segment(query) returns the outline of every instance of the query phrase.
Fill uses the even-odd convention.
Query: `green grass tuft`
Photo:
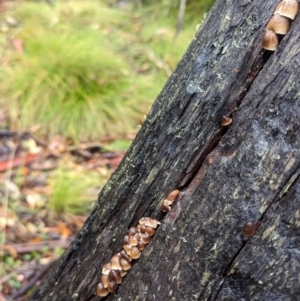
[[[178,5],[169,0],[165,0],[162,4],[143,4],[141,11],[129,6],[122,9],[107,7],[99,1],[77,1],[59,2],[52,7],[43,2],[26,2],[16,7],[10,14],[20,22],[20,27],[12,29],[11,34],[23,41],[24,45],[23,55],[11,49],[3,58],[0,68],[0,103],[8,108],[10,121],[22,130],[37,130],[44,134],[60,134],[79,140],[94,139],[104,134],[114,133],[119,134],[135,131],[168,77],[174,69],[193,36],[195,31],[195,26],[201,19],[203,12],[196,16],[194,25],[186,25],[178,38],[174,41],[175,28],[178,10]],[[187,10],[185,19],[189,19],[190,14]]]
[[[11,108],[15,112],[20,111],[20,117],[19,121],[22,128],[28,128],[33,125],[33,121],[42,128],[53,133],[59,133],[76,138],[83,137],[87,133],[94,138],[109,131],[109,124],[114,122],[116,131],[124,133],[128,130],[128,125],[132,125],[130,119],[135,111],[129,98],[124,97],[124,92],[130,88],[130,82],[124,73],[128,72],[128,66],[120,59],[116,53],[111,53],[101,42],[102,36],[93,32],[67,32],[60,35],[42,30],[23,37],[25,42],[24,55],[14,55],[11,59],[9,68],[0,68],[0,92],[5,98]]]
[[[81,171],[72,170],[72,168],[63,163],[53,174],[49,180],[49,184],[51,191],[47,205],[48,208],[52,214],[69,214],[84,215],[90,212],[96,198],[96,196],[90,191],[91,187],[97,187],[100,181],[98,176],[95,172],[94,177]]]

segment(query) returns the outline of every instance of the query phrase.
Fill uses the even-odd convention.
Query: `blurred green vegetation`
[[[0,73],[0,105],[7,107],[11,125],[21,130],[37,130],[42,134],[61,134],[77,140],[94,139],[104,134],[121,134],[136,130],[168,77],[174,69],[195,33],[195,26],[201,22],[204,14],[212,4],[213,0],[191,1],[187,4],[184,27],[177,39],[174,39],[179,5],[179,1],[166,0],[157,2],[145,1],[136,6],[136,1],[122,6],[108,4],[104,1],[77,1],[58,1],[52,6],[45,2],[13,1],[6,15],[13,18],[16,22],[13,26],[9,26],[3,30],[2,37],[3,54],[1,58]],[[4,42],[3,36],[8,37],[9,44]],[[16,43],[22,44],[17,52]]]
[[[53,172],[49,178],[49,190],[50,194],[47,203],[47,207],[53,218],[56,214],[63,215],[69,214],[82,215],[87,215],[94,204],[94,192],[99,190],[99,177],[96,172],[90,173],[75,169],[66,162],[68,161],[61,161],[59,167]]]
[[[50,228],[58,230],[59,223],[71,227],[70,233],[54,232],[67,238],[81,227],[83,220],[79,216],[87,216],[100,189],[107,180],[131,142],[124,134],[135,133],[167,79],[175,68],[195,34],[196,26],[202,22],[204,16],[215,0],[187,0],[183,29],[176,37],[179,6],[180,1],[165,0],[159,1],[141,0],[123,1],[85,0],[55,1],[53,6],[44,1],[33,1],[15,0],[6,2],[6,11],[0,15],[0,114],[4,108],[8,115],[8,123],[0,123],[0,128],[7,128],[19,131],[31,131],[44,137],[47,144],[41,152],[48,154],[38,165],[37,170],[21,166],[5,181],[0,182],[0,192],[7,191],[0,204],[0,228],[0,246],[10,242],[45,241],[52,237]],[[34,262],[62,254],[63,249],[58,247],[53,251],[45,250],[33,251],[23,256],[0,252],[0,276],[10,275],[5,285],[9,291],[16,291],[25,281],[19,279],[17,269],[27,262]],[[64,154],[68,141],[85,142],[89,140],[100,140],[102,135],[113,134],[103,148],[101,143],[101,151],[120,155],[114,159],[107,160],[99,154],[91,152],[91,160],[75,155],[69,156]],[[29,144],[22,143],[21,148],[33,154],[40,147]],[[54,153],[49,156],[49,148]]]

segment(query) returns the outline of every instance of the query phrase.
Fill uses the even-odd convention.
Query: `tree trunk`
[[[124,159],[100,194],[96,206],[76,239],[50,272],[30,300],[41,301],[99,300],[95,290],[100,280],[102,265],[110,261],[111,257],[122,249],[124,235],[129,227],[136,225],[141,217],[148,216],[163,221],[153,239],[125,277],[117,293],[108,295],[107,300],[189,300],[267,300],[300,300],[300,180],[299,176],[300,170],[300,92],[300,18],[299,13],[289,31],[282,39],[276,51],[272,53],[261,48],[261,39],[266,25],[279,1],[219,0],[215,4],[182,60],[156,100],[146,120]],[[172,190],[177,188],[181,190],[180,196],[169,213],[163,214],[160,207],[161,200]],[[246,222],[259,220],[261,224],[255,235],[246,241],[241,232]],[[221,116],[231,114],[233,121],[228,127],[219,126]]]

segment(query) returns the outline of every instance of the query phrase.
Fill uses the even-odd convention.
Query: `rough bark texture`
[[[273,54],[262,50],[260,44],[264,28],[279,1],[267,0],[240,1],[218,0],[178,66],[154,104],[143,126],[121,164],[100,194],[95,208],[77,238],[31,298],[32,301],[43,300],[59,301],[68,300],[100,300],[96,295],[96,287],[101,274],[101,268],[113,255],[121,250],[126,230],[144,216],[162,219],[162,224],[151,242],[126,276],[117,293],[108,295],[107,300],[260,300],[300,300],[300,201],[300,141],[299,137],[300,129],[300,47],[300,18],[299,14]],[[164,216],[160,211],[160,201],[174,188],[182,189],[182,193],[171,211]],[[245,242],[240,231],[246,222],[261,220],[262,224],[255,235]],[[233,111],[233,123],[229,128],[220,127],[220,117]]]

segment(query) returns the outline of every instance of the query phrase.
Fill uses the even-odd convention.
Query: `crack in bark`
[[[227,132],[228,128],[224,127],[224,128],[219,129],[207,143],[207,145],[195,161],[195,159],[190,173],[187,174],[181,182],[179,186],[179,190],[188,189],[192,186],[192,192],[200,184],[210,166],[219,155],[217,148],[221,139]],[[235,110],[237,111],[243,100],[245,98],[253,83],[273,53],[272,52],[263,50],[253,63],[249,69],[248,74],[245,80],[245,88],[241,94],[235,100]],[[247,240],[242,242],[242,244],[232,257],[232,258],[225,268],[220,280],[217,285],[213,285],[216,286],[215,295],[213,291],[208,298],[209,301],[215,301],[222,289],[224,283],[224,279],[236,258],[237,258],[246,245],[249,240]],[[259,220],[262,221],[268,211],[275,202],[279,202],[280,200],[291,186],[295,183],[300,174],[300,170],[298,167],[298,171],[289,178],[283,188],[270,203],[262,214]],[[208,284],[207,284],[200,295],[198,300],[200,300],[202,295],[204,294]],[[208,166],[203,166],[207,160]],[[225,102],[230,98],[230,94]],[[210,160],[210,155],[214,159]]]
[[[275,203],[279,203],[280,201],[294,184],[296,182],[300,175],[300,166],[298,165],[296,172],[293,173],[287,180],[283,187],[269,204],[265,210],[261,215],[259,221],[263,221],[263,220],[267,213],[270,209]],[[249,239],[243,242],[241,246],[233,256],[229,263],[228,264],[225,268],[223,273],[222,274],[222,278],[219,282],[216,288],[216,292],[215,295],[211,294],[208,299],[209,301],[213,301],[217,300],[217,298],[222,289],[224,282],[224,280],[233,263],[238,256],[245,247],[250,239],[249,237]]]
[[[178,187],[181,190],[186,189],[197,175],[203,164],[206,158],[218,147],[219,143],[223,136],[225,136],[228,129],[227,127],[221,127],[216,131],[207,143],[200,155],[193,160],[191,164],[192,168],[191,169],[180,183]],[[245,82],[243,91],[236,97],[235,97],[233,105],[231,105],[231,109],[229,115],[234,115],[238,110],[244,98],[245,98],[253,83],[273,53],[269,51],[262,50],[258,56],[256,56],[254,60],[249,69]],[[228,96],[224,103],[223,107],[226,108],[226,103],[229,102],[230,94]],[[189,99],[187,103],[184,108],[185,111],[192,98],[193,94]],[[237,84],[238,78],[233,84],[233,86]],[[224,114],[228,115],[228,112],[224,113]],[[247,61],[245,58],[245,65]],[[226,111],[226,109],[223,110]]]
[[[215,132],[206,144],[206,145],[200,154],[193,159],[191,165],[192,167],[177,187],[181,190],[187,190],[191,193],[201,182],[213,161],[220,156],[220,152],[218,150],[219,142],[226,134],[228,127],[220,127]],[[250,67],[247,75],[245,79],[244,88],[242,92],[238,96],[234,98],[234,108],[230,111],[231,116],[233,111],[237,112],[244,98],[245,98],[253,83],[266,63],[273,53],[268,51],[262,50],[259,55],[254,60]],[[228,264],[225,268],[221,276],[221,280],[213,287],[216,287],[215,294],[211,293],[207,300],[215,301],[222,289],[225,277],[232,265],[232,264],[246,245],[248,241],[243,241],[239,249],[237,250]],[[141,204],[137,206],[130,225],[136,224],[136,216],[140,216],[140,212],[145,212],[151,205],[141,202]],[[178,118],[181,119],[191,103],[195,93],[194,93],[189,96]],[[274,202],[272,201],[263,213],[260,219],[261,221],[267,211]],[[209,284],[207,284],[200,294],[199,299],[204,294]],[[230,102],[230,93],[225,102]],[[296,180],[300,173],[300,170],[294,180],[289,186]],[[289,182],[288,181],[283,190],[284,190]],[[161,214],[161,218],[166,214]],[[237,85],[235,81],[233,85]],[[139,264],[138,260],[135,264]],[[103,300],[107,300],[106,296]],[[222,106],[226,108],[226,105]],[[151,189],[151,185],[149,189]]]

